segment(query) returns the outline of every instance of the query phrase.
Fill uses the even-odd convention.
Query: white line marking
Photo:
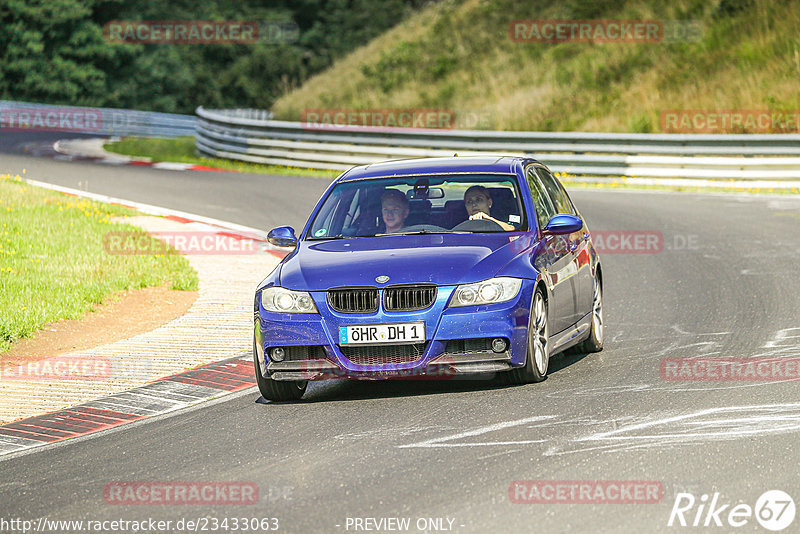
[[[181,217],[195,221],[213,225],[218,227],[243,232],[249,234],[254,234],[259,237],[263,235],[264,230],[245,226],[230,222],[163,207],[131,201],[105,195],[97,194],[29,179],[24,181],[31,185],[98,201],[102,202],[118,204],[135,208],[143,213],[152,215],[163,216],[167,216],[171,215]]]

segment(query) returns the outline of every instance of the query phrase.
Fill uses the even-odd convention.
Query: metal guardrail
[[[252,110],[208,110],[198,106],[196,148],[202,155],[259,163],[321,169],[344,170],[356,165],[403,158],[452,156],[456,152],[460,155],[523,155],[535,157],[557,172],[582,175],[730,179],[800,179],[800,134],[632,134],[565,132],[508,132],[469,130],[425,130],[361,127],[349,129],[273,120],[267,111],[260,116]]]
[[[187,115],[119,109],[52,105],[0,100],[0,131],[61,131],[73,133],[86,133],[107,136],[175,137],[180,136],[194,136],[198,117]]]

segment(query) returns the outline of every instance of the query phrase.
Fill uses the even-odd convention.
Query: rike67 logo
[[[795,504],[791,496],[780,490],[770,490],[763,493],[756,501],[755,506],[740,502],[736,504],[724,501],[719,492],[714,492],[712,496],[703,493],[698,500],[692,493],[677,493],[667,524],[670,527],[677,526],[688,527],[720,527],[737,528],[746,525],[755,517],[756,521],[764,528],[771,531],[782,531],[792,524],[795,517],[796,509]]]

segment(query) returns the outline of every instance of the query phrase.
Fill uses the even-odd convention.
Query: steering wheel
[[[467,220],[455,226],[451,231],[490,232],[503,231],[503,228],[495,221],[488,219],[475,219],[473,220]]]

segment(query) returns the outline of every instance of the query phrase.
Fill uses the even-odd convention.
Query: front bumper
[[[268,312],[261,307],[259,295],[256,295],[257,314],[254,326],[258,361],[262,375],[275,380],[319,380],[342,378],[374,380],[387,379],[444,379],[467,375],[493,374],[524,365],[527,351],[527,328],[534,281],[524,279],[519,294],[512,300],[497,304],[455,308],[446,308],[456,286],[439,286],[434,304],[425,310],[409,312],[386,312],[380,307],[377,312],[365,314],[346,314],[333,311],[328,306],[325,292],[311,292],[320,314],[282,314]],[[426,342],[411,362],[358,364],[348,358],[338,343],[339,326],[414,322],[425,322]],[[300,353],[309,355],[277,362],[270,359],[270,349],[275,347],[298,348]],[[475,346],[458,340],[489,340],[502,337],[507,343],[506,351],[496,352],[485,346],[475,350]]]

